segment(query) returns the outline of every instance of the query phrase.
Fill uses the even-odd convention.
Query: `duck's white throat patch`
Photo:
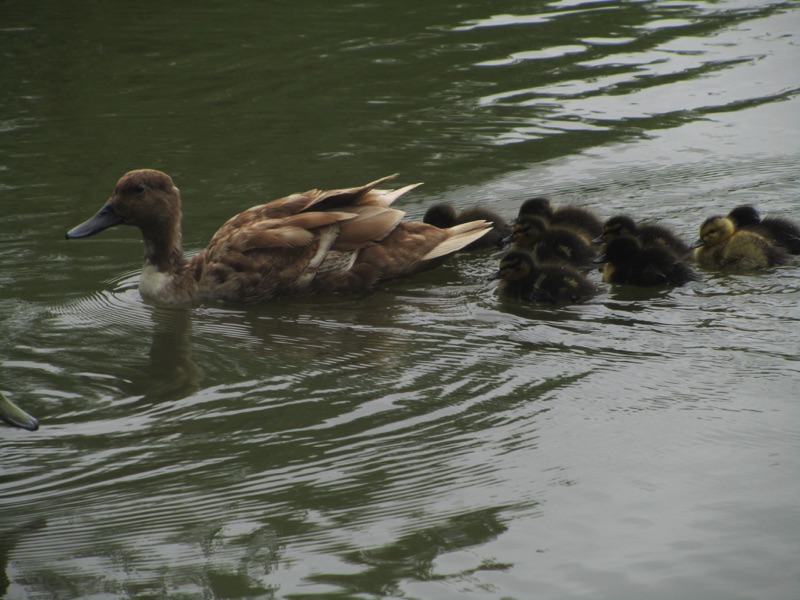
[[[142,296],[146,298],[158,298],[162,293],[169,282],[170,278],[168,274],[158,271],[155,266],[148,262],[145,262],[141,274],[139,284],[139,289]]]

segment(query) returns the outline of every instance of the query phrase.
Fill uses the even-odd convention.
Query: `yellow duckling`
[[[494,210],[480,206],[472,206],[459,211],[450,203],[437,203],[428,208],[423,217],[423,222],[444,229],[472,221],[483,220],[492,223],[492,230],[482,237],[462,249],[469,250],[500,247],[511,232],[511,228],[507,220]]]
[[[700,239],[693,245],[696,261],[702,266],[709,268],[716,268],[742,270],[763,269],[788,262],[788,256],[782,248],[773,245],[762,236],[747,230],[736,230],[734,223],[730,218],[722,216],[712,216],[705,220],[700,229]]]
[[[405,213],[388,207],[394,200],[417,185],[411,185],[393,191],[377,190],[378,186],[395,178],[391,175],[360,187],[327,191],[315,190],[296,194],[251,208],[228,220],[215,234],[206,248],[190,258],[184,258],[181,241],[181,196],[169,175],[156,170],[145,169],[128,172],[119,180],[111,197],[95,216],[66,233],[68,239],[88,237],[120,223],[140,228],[145,246],[144,264],[139,286],[142,297],[164,304],[191,304],[209,302],[253,303],[290,295],[355,291],[367,289],[377,283],[421,271],[439,263],[439,259],[464,247],[489,232],[492,226],[482,220],[442,229],[421,222],[401,221]]]
[[[32,431],[38,430],[39,422],[37,418],[27,413],[13,403],[0,391],[0,420],[10,425]]]
[[[584,302],[598,293],[598,288],[576,270],[566,265],[538,265],[527,251],[512,250],[501,259],[499,270],[490,276],[489,280],[499,280],[498,293],[504,297],[527,302],[557,304]]]

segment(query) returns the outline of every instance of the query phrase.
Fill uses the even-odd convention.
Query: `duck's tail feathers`
[[[420,182],[405,186],[401,188],[393,190],[384,191],[376,189],[374,191],[382,194],[379,202],[383,206],[388,206],[398,198],[404,194],[423,184]]]
[[[444,256],[457,251],[463,248],[478,239],[492,230],[492,223],[484,220],[479,220],[460,224],[445,230],[450,235],[424,256],[422,260],[428,260]]]

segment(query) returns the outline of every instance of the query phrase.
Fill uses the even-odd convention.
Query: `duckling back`
[[[671,285],[682,285],[698,278],[697,274],[677,256],[664,247],[658,246],[643,246],[634,236],[622,236],[612,240],[607,246],[605,254],[597,260],[604,263],[603,280],[609,283],[625,284],[638,286]]]
[[[428,208],[423,217],[423,222],[441,228],[447,228],[473,221],[485,221],[492,224],[491,231],[479,239],[462,249],[471,250],[501,247],[504,239],[510,235],[512,229],[506,219],[494,210],[480,206],[471,206],[459,212],[452,203],[437,203]]]
[[[556,226],[571,230],[583,237],[585,241],[590,243],[593,239],[602,234],[603,224],[599,218],[587,209],[572,205],[566,205],[555,209],[549,199],[545,197],[536,197],[525,201],[520,207],[518,215],[518,221],[528,216],[543,218],[549,226]]]
[[[528,215],[523,215],[516,220],[511,238],[514,243],[514,248],[531,252],[538,263],[555,263],[566,264],[576,267],[589,267],[596,254],[591,245],[582,237],[572,230],[558,226],[549,226],[544,218]]]
[[[660,246],[669,250],[679,257],[687,257],[691,251],[689,245],[682,240],[669,228],[662,225],[651,223],[640,224],[628,215],[617,215],[610,218],[604,223],[602,235],[594,239],[594,243],[609,243],[614,239],[624,235],[635,237],[642,246]]]
[[[775,244],[781,246],[792,254],[800,254],[800,225],[788,219],[779,217],[770,217],[762,219],[756,208],[751,205],[742,205],[732,209],[728,216],[734,223],[736,229],[748,230],[758,234]]]

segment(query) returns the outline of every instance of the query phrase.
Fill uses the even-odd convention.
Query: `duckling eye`
[[[146,189],[144,185],[140,184],[136,184],[134,187],[134,192],[141,195],[144,194],[144,193]]]

